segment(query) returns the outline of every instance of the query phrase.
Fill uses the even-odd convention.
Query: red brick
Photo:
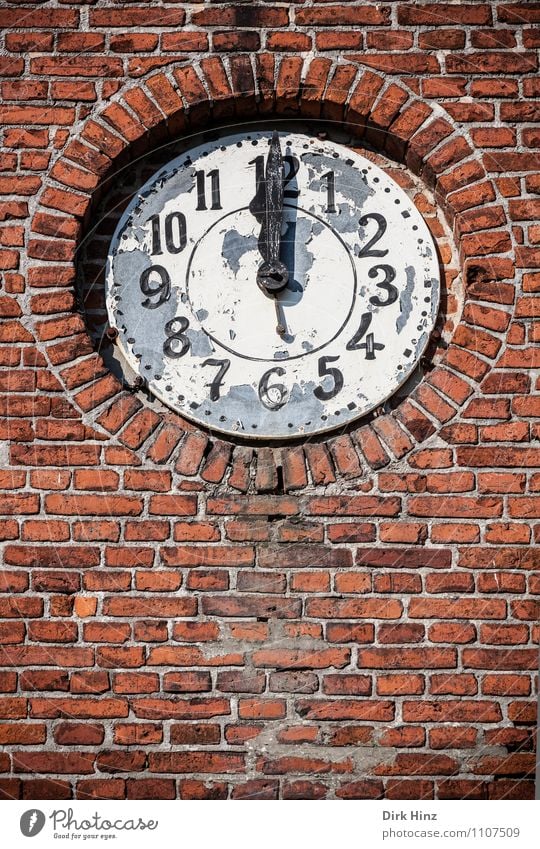
[[[233,752],[199,752],[194,750],[189,752],[153,753],[148,754],[150,772],[183,773],[204,773],[208,774],[217,773],[243,773],[245,769],[244,755]]]
[[[455,668],[457,661],[456,651],[452,648],[404,648],[398,649],[394,647],[390,649],[383,648],[359,649],[358,665],[360,669],[365,668],[384,669],[388,668],[409,669],[440,668]]]
[[[160,9],[131,7],[127,9],[91,9],[89,22],[91,27],[118,28],[142,27],[146,26],[155,27],[181,27],[185,20],[185,12],[181,9],[172,8]]]
[[[395,705],[390,701],[366,701],[342,699],[337,700],[325,699],[298,699],[296,710],[303,718],[321,721],[360,720],[392,721],[394,717]]]
[[[88,774],[94,772],[95,755],[91,753],[53,752],[19,752],[13,755],[13,767],[15,772],[24,773]]]
[[[325,31],[316,33],[315,40],[317,51],[333,51],[338,50],[342,51],[355,50],[362,48],[363,42],[363,35],[361,32],[349,31]]]
[[[383,25],[390,20],[389,10],[365,6],[357,7],[334,5],[329,5],[322,8],[301,9],[296,12],[295,21],[298,26],[344,26]]]

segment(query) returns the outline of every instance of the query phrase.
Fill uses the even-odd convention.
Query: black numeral
[[[322,356],[318,362],[318,371],[320,377],[330,376],[333,380],[334,384],[333,388],[329,390],[325,390],[321,387],[317,387],[314,391],[314,395],[320,400],[327,401],[336,396],[343,388],[344,382],[343,374],[339,369],[326,366],[330,362],[335,362],[339,360],[339,357]]]
[[[186,247],[187,241],[186,217],[180,212],[175,212],[166,216],[165,221],[165,241],[168,252],[173,254],[180,253]]]
[[[165,331],[167,338],[163,344],[163,352],[168,358],[177,359],[185,355],[188,351],[191,345],[189,338],[185,335],[185,331],[189,328],[189,321],[184,317],[176,317],[165,324]],[[176,348],[176,343],[180,343],[180,348]],[[179,329],[175,329],[175,325],[179,325]]]
[[[363,313],[361,317],[360,324],[358,329],[346,346],[346,350],[365,350],[366,354],[365,359],[370,360],[375,359],[375,350],[384,350],[385,344],[374,342],[374,334],[370,333],[366,334],[371,324],[372,318],[372,313]],[[365,337],[365,342],[360,341]]]
[[[280,383],[274,383],[269,385],[270,378],[274,375],[281,377],[285,374],[285,369],[281,367],[275,367],[264,373],[260,381],[258,389],[259,398],[262,404],[268,409],[274,411],[279,410],[286,402],[288,398],[288,393],[286,387]]]
[[[265,163],[264,156],[260,155],[251,160],[248,164],[251,165],[255,165],[255,171],[256,191],[258,191],[260,187],[261,183],[263,183],[265,179]]]
[[[196,171],[197,199],[197,210],[207,210],[206,197],[206,177],[210,178],[211,188],[211,210],[222,209],[220,198],[220,178],[218,169],[214,169],[207,174],[202,170]]]
[[[210,401],[218,401],[220,397],[220,388],[223,384],[223,379],[230,366],[230,360],[226,359],[225,360],[207,359],[202,364],[202,366],[212,366],[218,368],[218,372],[210,384]]]
[[[161,229],[160,216],[157,214],[150,218],[152,229],[152,255],[162,255],[163,251],[161,245]]]
[[[164,225],[165,244],[168,252],[174,254],[180,253],[186,247],[187,241],[187,229],[185,216],[180,212],[172,212],[165,216]],[[152,227],[152,255],[158,256],[163,255],[161,233],[161,220],[158,213],[149,219]]]
[[[337,210],[335,204],[335,175],[333,171],[330,171],[323,175],[321,179],[326,181],[327,203],[325,211],[328,213],[335,213]]]
[[[368,274],[370,278],[376,278],[380,270],[386,275],[384,280],[376,283],[376,285],[387,293],[387,297],[384,301],[377,295],[373,296],[369,299],[371,304],[381,307],[390,305],[396,301],[398,297],[398,290],[392,283],[396,275],[395,269],[389,265],[384,264],[374,266],[369,270]]]
[[[159,265],[153,265],[143,270],[139,283],[141,291],[146,297],[142,302],[142,306],[148,309],[156,309],[164,303],[170,298],[171,290],[171,282],[170,277],[166,269]],[[160,280],[151,280],[152,275],[157,275]],[[157,298],[156,302],[151,299]]]
[[[374,340],[374,333],[369,333],[366,337],[365,343],[360,344],[356,347],[359,349],[365,349],[366,353],[365,358],[367,360],[375,360],[375,350],[383,350],[385,346],[381,343],[376,343]]]
[[[297,199],[301,193],[298,189],[288,188],[289,184],[293,181],[300,167],[300,163],[297,157],[292,155],[287,155],[283,157],[284,167],[284,175],[283,179],[284,189],[284,198],[293,199]],[[263,192],[262,185],[265,181],[265,159],[262,155],[256,157],[247,164],[255,166],[256,193]]]
[[[287,155],[283,157],[283,159],[286,170],[284,174],[284,198],[293,199],[297,199],[301,193],[298,189],[288,188],[287,187],[295,178],[300,166],[300,163],[297,157],[292,155]]]
[[[372,314],[369,312],[362,314],[359,327],[358,329],[351,339],[346,345],[346,350],[358,350],[358,343],[362,340],[370,326],[372,321]]]
[[[362,227],[366,227],[370,220],[374,220],[377,225],[377,230],[375,234],[360,251],[358,255],[360,257],[385,257],[389,250],[373,250],[372,247],[381,239],[385,232],[387,227],[386,219],[381,215],[377,213],[370,213],[363,216],[359,219],[359,223]]]

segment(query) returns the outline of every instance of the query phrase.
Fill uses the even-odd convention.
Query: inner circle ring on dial
[[[278,363],[290,361],[316,353],[331,344],[341,333],[348,322],[354,310],[357,288],[357,277],[355,265],[349,248],[340,235],[321,218],[315,214],[292,204],[284,204],[284,208],[294,209],[314,219],[331,231],[344,248],[350,263],[353,276],[352,298],[351,305],[345,319],[333,337],[318,347],[297,355],[285,357],[279,360],[245,355],[228,346],[208,332],[201,323],[201,329],[214,343],[235,356],[243,359],[255,361]],[[189,280],[192,263],[196,252],[199,246],[209,233],[225,219],[239,212],[249,211],[249,207],[245,206],[234,210],[225,214],[211,225],[199,239],[193,248],[188,263],[186,273],[186,292],[192,313],[194,314],[189,292]],[[257,286],[255,279],[252,285]]]

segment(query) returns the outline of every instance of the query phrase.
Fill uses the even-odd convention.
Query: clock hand
[[[277,296],[275,296],[274,300],[276,312],[277,323],[276,330],[279,336],[283,336],[288,333],[283,308]]]
[[[265,178],[265,201],[264,212],[259,242],[259,248],[263,257],[263,261],[260,265],[257,274],[257,282],[260,288],[268,295],[275,295],[287,285],[289,275],[286,266],[280,261],[281,233],[283,214],[283,161],[278,133],[274,131],[266,163]],[[258,209],[255,196],[253,206]]]

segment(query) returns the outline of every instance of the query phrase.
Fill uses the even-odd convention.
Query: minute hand
[[[268,249],[267,261],[272,262],[280,261],[281,231],[283,212],[283,162],[278,134],[274,131],[266,164],[266,183],[267,187],[266,198],[267,239]]]
[[[283,214],[283,161],[278,133],[274,132],[272,138],[266,163],[265,180],[265,210],[262,228],[261,250],[264,260],[258,269],[257,279],[258,285],[269,293],[275,293],[286,287],[288,280],[288,272],[284,264],[280,261],[281,233]]]

